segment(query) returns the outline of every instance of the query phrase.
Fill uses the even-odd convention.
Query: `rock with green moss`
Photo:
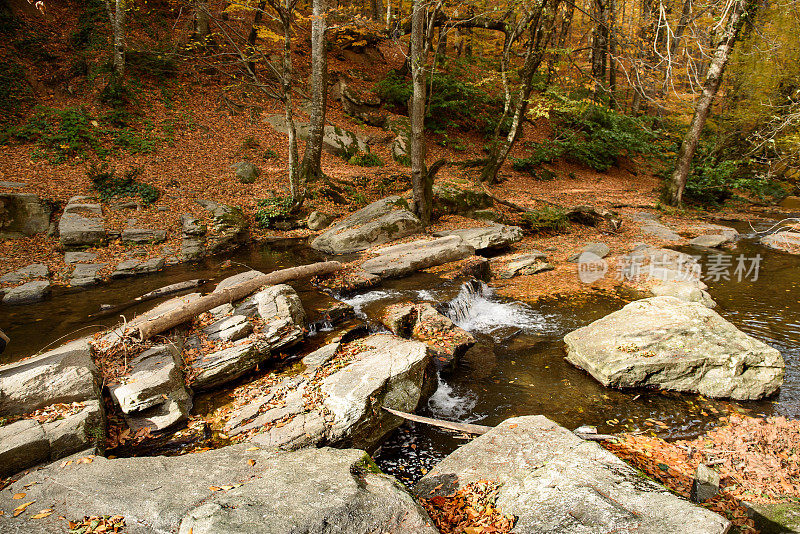
[[[756,504],[745,502],[744,504],[748,511],[748,515],[753,519],[756,529],[763,534],[796,534],[800,533],[800,500],[794,499],[788,502],[769,504]]]
[[[365,139],[352,132],[337,126],[331,125],[325,125],[322,143],[324,151],[342,157],[360,152],[368,152],[367,144]],[[282,114],[269,115],[265,120],[275,131],[282,133],[287,134],[288,130],[285,118]],[[310,140],[311,136],[311,128],[309,123],[295,120],[295,129],[297,137],[306,142]]]
[[[52,213],[52,205],[33,194],[27,193],[5,193],[0,195],[0,238],[4,239],[32,235],[47,232],[50,226],[50,220]]]
[[[434,213],[437,215],[444,215],[453,214],[469,216],[478,210],[489,208],[493,205],[493,200],[483,191],[460,187],[452,183],[442,183],[434,185],[433,189],[434,203]]]
[[[372,203],[332,226],[326,231],[312,241],[311,246],[320,251],[333,254],[342,254],[362,251],[371,247],[399,239],[422,231],[423,227],[418,218],[407,209],[407,204],[401,197],[393,196]]]
[[[210,211],[213,217],[212,225],[206,235],[206,250],[208,254],[216,254],[234,249],[246,242],[248,238],[248,222],[241,208],[229,206],[208,200],[198,200],[197,203]]]
[[[231,166],[238,181],[244,184],[249,184],[254,183],[260,174],[260,170],[253,163],[246,161],[240,161],[231,165]]]

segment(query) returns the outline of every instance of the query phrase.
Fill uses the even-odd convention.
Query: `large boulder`
[[[423,227],[418,218],[408,210],[407,203],[398,196],[391,196],[373,203],[352,214],[343,220],[335,224],[311,242],[312,247],[323,252],[334,254],[342,254],[362,251],[371,247],[382,244],[423,231]]]
[[[454,235],[459,237],[467,244],[477,250],[494,249],[500,249],[505,248],[516,242],[521,241],[523,237],[523,233],[521,227],[499,224],[490,224],[490,226],[460,229],[440,232],[433,234],[441,237]]]
[[[33,194],[25,193],[2,193],[0,197],[0,239],[5,239],[24,236],[29,236],[49,231],[50,221],[52,213],[52,205]]]
[[[195,454],[167,457],[95,458],[90,462],[76,462],[64,467],[53,464],[22,477],[0,495],[0,531],[6,534],[47,534],[64,531],[66,523],[62,517],[81,520],[86,516],[124,515],[128,533],[157,534],[168,532],[200,534],[222,533],[237,534],[339,533],[368,534],[411,532],[423,534],[435,534],[428,517],[396,480],[377,471],[368,455],[358,450],[310,449],[289,453],[276,454],[243,444]],[[11,512],[21,503],[29,501],[37,504],[15,518]],[[54,511],[47,517],[31,520],[31,516],[46,507]],[[24,501],[11,499],[16,492],[27,493]]]
[[[322,143],[322,147],[324,151],[340,157],[357,152],[367,152],[368,150],[366,141],[362,138],[354,133],[333,125],[325,125]],[[287,134],[288,130],[285,118],[282,114],[269,115],[265,120],[276,132]],[[305,122],[295,120],[295,128],[297,137],[304,141],[308,141],[311,137],[312,133],[310,124]]]
[[[5,292],[2,299],[3,304],[12,305],[26,304],[43,300],[51,293],[51,285],[49,281],[43,280],[35,280],[7,290]]]
[[[466,243],[458,236],[453,235],[431,240],[425,239],[388,247],[380,250],[378,255],[365,261],[362,265],[363,270],[370,274],[383,278],[400,277],[421,270],[466,258],[474,254],[475,249]]]
[[[709,397],[754,400],[771,395],[781,386],[784,375],[784,361],[779,351],[747,335],[701,303],[683,301],[666,295],[634,301],[620,310],[566,335],[567,361],[588,372],[606,387],[647,387],[699,393]]]
[[[760,243],[769,247],[785,252],[795,254],[800,254],[800,232],[786,231],[782,231],[764,236],[760,239]]]
[[[213,217],[210,230],[205,235],[205,249],[202,253],[215,254],[235,249],[246,242],[248,237],[249,227],[247,220],[241,208],[230,206],[207,200],[198,200],[197,203],[209,211]],[[189,223],[189,234],[194,235],[196,231],[192,222],[184,220],[184,240],[187,236],[187,223]],[[191,251],[183,251],[187,254]]]
[[[22,415],[55,403],[67,403],[98,399],[99,393],[96,381],[98,371],[92,359],[88,341],[83,339],[70,343],[41,355],[30,358],[16,363],[0,366],[0,415]]]
[[[434,214],[439,215],[455,214],[462,215],[472,215],[475,211],[490,208],[493,204],[493,199],[487,194],[481,190],[465,188],[452,183],[440,183],[433,186],[433,198]]]
[[[678,497],[662,486],[648,479],[596,443],[585,441],[543,416],[525,416],[506,420],[487,433],[461,447],[447,457],[417,483],[413,491],[418,497],[429,499],[438,496],[446,496],[471,483],[483,480],[499,483],[496,505],[500,512],[517,516],[513,532],[521,534],[547,533],[586,534],[617,532],[634,532],[645,534],[681,533],[686,534],[724,534],[731,525],[727,519]]]

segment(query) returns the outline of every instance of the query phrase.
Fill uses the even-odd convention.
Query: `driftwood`
[[[103,305],[101,311],[90,315],[87,317],[91,320],[114,315],[137,304],[190,289],[196,288],[207,281],[203,279],[194,279],[188,281],[176,283],[162,287],[142,295],[124,303],[116,305]]]
[[[383,409],[392,414],[407,420],[426,424],[455,431],[478,435],[484,434],[493,428],[488,426],[448,421],[421,416],[383,407]]]
[[[297,279],[330,274],[343,268],[342,263],[335,261],[328,261],[280,270],[253,278],[244,282],[204,296],[163,314],[150,318],[131,326],[132,334],[138,333],[138,338],[142,341],[146,341],[156,335],[188,321],[209,310],[221,305],[243,299],[263,286],[278,284]]]

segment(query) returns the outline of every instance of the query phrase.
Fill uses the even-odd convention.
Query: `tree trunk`
[[[304,155],[300,170],[300,181],[303,188],[308,181],[319,178],[322,174],[321,164],[322,144],[324,133],[328,87],[327,86],[327,74],[326,33],[328,5],[326,0],[314,0],[311,35],[311,43],[312,67],[310,83],[311,89],[310,138],[306,144]]]
[[[382,11],[382,5],[381,0],[370,0],[371,4],[371,16],[374,21],[379,21],[381,17]]]
[[[736,0],[729,18],[725,32],[716,50],[707,72],[702,93],[697,101],[693,118],[682,143],[668,187],[668,202],[675,207],[681,204],[684,191],[694,155],[703,129],[711,109],[712,104],[721,84],[725,68],[741,27],[740,22],[745,11],[746,0]]]
[[[248,42],[249,50],[247,50],[247,54],[251,56],[254,55],[254,50],[257,39],[257,27],[260,23],[263,17],[263,14],[266,8],[266,0],[261,0],[257,5],[252,24],[248,37]],[[252,74],[255,75],[256,69],[255,62],[252,61],[248,62],[248,67]]]
[[[430,225],[432,209],[432,184],[429,180],[425,162],[425,151],[424,126],[426,94],[425,66],[426,62],[425,51],[426,29],[425,20],[426,12],[424,0],[414,0],[412,12],[412,27],[410,45],[410,63],[413,92],[409,106],[410,126],[410,150],[412,186],[416,214],[425,226]]]
[[[112,0],[105,0],[106,10],[113,29],[113,70],[116,77],[123,78],[125,69],[125,53],[126,49],[125,42],[125,20],[126,0],[115,0],[113,9],[111,4]]]
[[[197,35],[200,40],[203,40],[209,36],[210,30],[208,4],[208,0],[196,0],[195,15]]]
[[[282,77],[282,96],[285,108],[285,117],[289,142],[288,174],[289,178],[290,194],[295,206],[299,205],[302,201],[304,194],[299,182],[298,151],[296,131],[293,115],[292,95],[291,90],[293,73],[291,53],[292,49],[291,38],[291,28],[293,4],[290,0],[284,0],[283,11],[281,18],[284,32],[284,43]]]
[[[608,0],[608,72],[609,94],[609,107],[616,110],[617,104],[616,96],[617,84],[617,75],[615,58],[616,56],[616,39],[615,35],[616,27],[615,0]]]
[[[342,264],[336,261],[328,261],[280,270],[251,279],[247,281],[210,294],[192,301],[180,307],[155,317],[142,316],[142,319],[132,321],[129,326],[138,332],[139,338],[143,341],[192,319],[203,313],[220,305],[243,299],[263,286],[279,284],[295,279],[326,275],[342,269]]]
[[[595,100],[599,100],[601,96],[605,91],[604,89],[607,60],[608,46],[608,0],[594,0],[593,12],[595,19],[595,26],[593,31],[592,50],[592,75],[594,79],[595,87],[594,93]]]

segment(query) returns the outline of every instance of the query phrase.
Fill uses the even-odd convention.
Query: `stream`
[[[581,301],[553,301],[532,305],[500,299],[486,286],[471,288],[424,273],[386,282],[378,289],[343,298],[365,320],[373,323],[385,306],[400,301],[432,302],[478,340],[451,373],[439,375],[439,387],[419,413],[431,417],[493,426],[512,416],[542,414],[570,429],[586,424],[596,426],[601,434],[648,429],[667,439],[692,438],[716,425],[719,417],[735,411],[753,415],[779,415],[800,418],[800,296],[797,289],[800,256],[781,253],[758,244],[756,239],[744,237],[733,252],[711,251],[685,247],[681,251],[700,256],[704,266],[710,254],[762,256],[758,279],[706,281],[718,306],[715,310],[745,332],[781,350],[787,365],[785,382],[778,395],[766,401],[750,402],[717,401],[694,395],[646,390],[623,391],[608,389],[564,360],[563,335],[621,308],[626,301],[605,295]],[[248,267],[266,271],[318,261],[324,257],[307,247],[269,247],[245,249],[228,258],[234,267],[222,270],[223,257],[198,264],[173,266],[153,275],[117,280],[89,290],[60,289],[46,302],[23,306],[0,308],[0,326],[12,339],[0,362],[8,363],[119,322],[119,316],[91,322],[86,317],[98,311],[101,304],[116,304],[167,284],[195,278],[211,280],[199,290],[208,292],[215,283]],[[373,455],[380,468],[407,483],[415,481],[442,458],[464,443],[464,437],[426,425],[406,423],[391,435]],[[298,291],[311,322],[335,300],[304,282],[290,284]],[[153,307],[158,301],[151,301],[122,312],[128,317]],[[300,350],[307,352],[322,341],[323,335],[312,336]],[[203,413],[210,405],[200,398],[195,404],[195,413]],[[742,232],[752,231],[746,225],[738,228]]]

